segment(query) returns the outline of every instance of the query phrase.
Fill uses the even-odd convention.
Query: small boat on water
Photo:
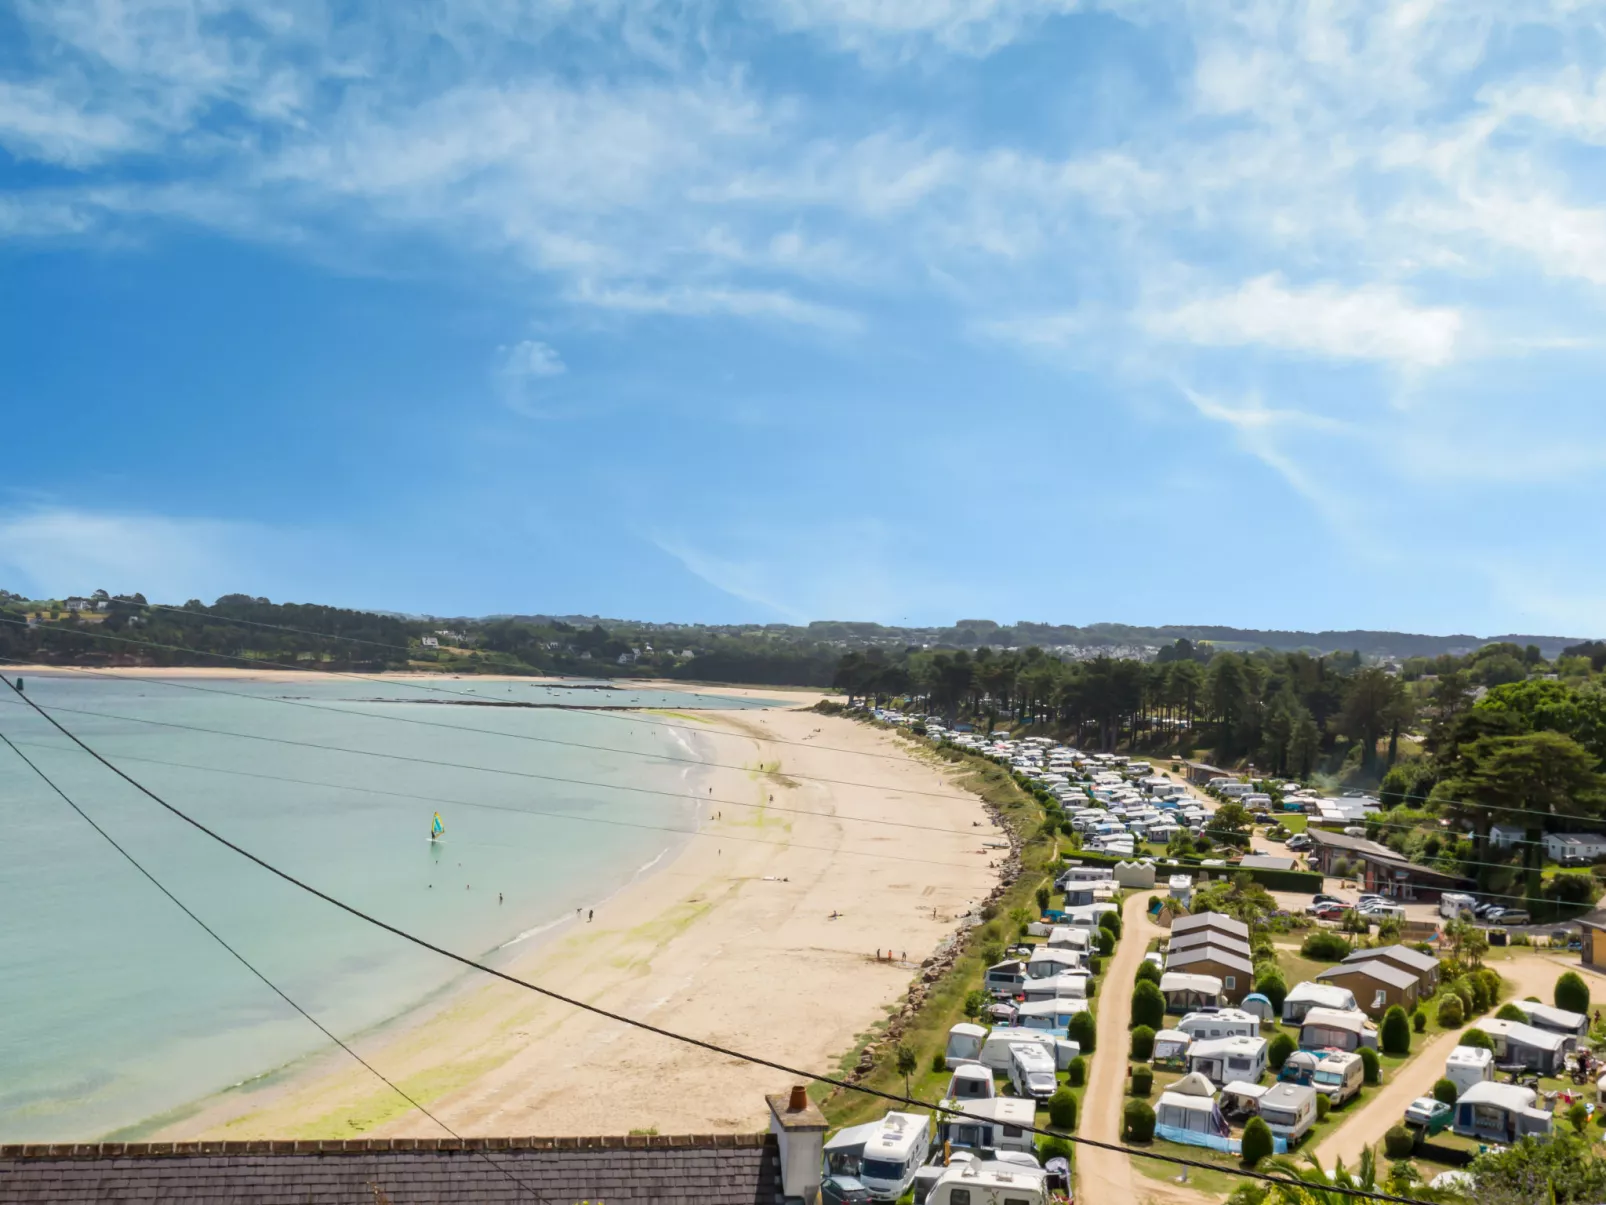
[[[431,825],[430,840],[433,842],[438,840],[444,834],[444,825],[441,817],[439,813],[435,811]]]

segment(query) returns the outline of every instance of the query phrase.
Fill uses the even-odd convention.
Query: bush
[[[1576,972],[1568,971],[1561,975],[1556,982],[1553,992],[1553,1002],[1555,1007],[1581,1014],[1587,1014],[1590,1007],[1590,994],[1588,986]]]
[[[1428,1020],[1428,1015],[1424,1008],[1419,1005],[1412,1015],[1412,1025],[1415,1032],[1420,1034],[1425,1032],[1426,1027]]]
[[[1340,961],[1351,952],[1351,945],[1342,935],[1334,931],[1322,929],[1311,932],[1301,944],[1300,951],[1302,956],[1313,960],[1335,962]]]
[[[1486,987],[1489,1000],[1491,1004],[1498,1002],[1504,984],[1497,972],[1488,968],[1482,968],[1471,973],[1471,977],[1483,983]]]
[[[1152,1029],[1163,1028],[1165,1011],[1165,1000],[1157,985],[1147,981],[1139,981],[1134,988],[1131,1004],[1131,1016],[1130,1025],[1135,1026],[1146,1026]]]
[[[1081,1055],[1072,1058],[1067,1065],[1067,1082],[1072,1087],[1084,1087],[1086,1076],[1086,1061]]]
[[[1271,1155],[1274,1150],[1273,1136],[1268,1124],[1260,1116],[1250,1117],[1244,1128],[1241,1144],[1241,1158],[1244,1165],[1251,1168],[1257,1166],[1261,1160]]]
[[[1384,1152],[1391,1159],[1398,1160],[1408,1158],[1415,1148],[1415,1137],[1412,1131],[1402,1125],[1396,1124],[1387,1130],[1384,1137]]]
[[[1465,1011],[1459,997],[1453,994],[1448,994],[1440,1001],[1437,1011],[1437,1022],[1441,1028],[1450,1029],[1456,1028],[1462,1025],[1465,1019]]]
[[[1044,1163],[1053,1158],[1065,1158],[1068,1162],[1073,1158],[1074,1148],[1072,1143],[1062,1138],[1050,1137],[1039,1142],[1037,1148],[1040,1160]]]
[[[1267,1052],[1269,1065],[1275,1071],[1280,1071],[1288,1058],[1296,1051],[1297,1046],[1292,1036],[1285,1032],[1279,1032],[1270,1041]]]
[[[1091,1012],[1084,1011],[1072,1015],[1068,1024],[1068,1038],[1078,1043],[1080,1053],[1084,1055],[1093,1053],[1096,1045],[1095,1021]]]
[[[930,1062],[930,1071],[939,1073],[946,1070],[946,1065],[945,1052],[940,1048],[933,1052]]]
[[[1577,1133],[1583,1134],[1589,1118],[1589,1111],[1583,1102],[1577,1101],[1567,1108],[1565,1115]]]
[[[1100,955],[1108,956],[1113,953],[1116,943],[1116,936],[1111,930],[1101,927],[1095,931],[1094,939]]]
[[[1493,1002],[1493,998],[1487,981],[1480,976],[1472,975],[1467,977],[1467,981],[1471,989],[1473,1000],[1471,1011],[1475,1013],[1486,1012]]]
[[[966,1017],[974,1018],[980,1017],[985,1009],[992,1003],[992,997],[985,991],[978,989],[970,992],[966,995],[963,1006]]]
[[[1447,1078],[1441,1078],[1435,1082],[1432,1091],[1432,1095],[1435,1100],[1444,1103],[1454,1105],[1458,1097],[1458,1091],[1455,1083]]]
[[[1526,1024],[1528,1016],[1513,1003],[1505,1003],[1496,1014],[1496,1018]]]
[[[1140,1064],[1132,1068],[1131,1075],[1131,1094],[1135,1097],[1146,1097],[1151,1094],[1153,1085],[1153,1071],[1149,1066]]]
[[[1456,1044],[1462,1046],[1473,1047],[1493,1051],[1494,1045],[1490,1035],[1478,1028],[1469,1028],[1460,1035]]]
[[[1090,975],[1096,976],[1101,973],[1103,963],[1103,959],[1098,955],[1090,955],[1086,960],[1086,964]]]
[[[1002,961],[1005,949],[1002,943],[997,941],[989,941],[982,946],[980,951],[981,957],[985,965],[991,967]]]
[[[1326,1094],[1318,1093],[1316,1100],[1316,1113],[1318,1122],[1326,1119],[1332,1106],[1331,1100]]]
[[[1146,1063],[1152,1058],[1155,1038],[1155,1030],[1147,1025],[1139,1025],[1132,1030],[1131,1039],[1130,1055],[1133,1060]]]
[[[1044,883],[1037,888],[1035,894],[1035,899],[1040,913],[1047,911],[1051,895],[1051,889],[1048,883]]]
[[[1383,1052],[1393,1055],[1404,1055],[1410,1053],[1411,1031],[1408,1016],[1400,1005],[1394,1005],[1387,1009],[1381,1023],[1379,1034],[1379,1041]]]
[[[1268,967],[1260,972],[1253,985],[1253,991],[1265,996],[1271,1004],[1273,1012],[1280,1015],[1283,1003],[1288,991],[1287,983],[1281,971],[1274,967]]]
[[[1147,1143],[1153,1140],[1155,1121],[1155,1113],[1151,1106],[1143,1100],[1134,1099],[1128,1101],[1124,1109],[1122,1136],[1123,1141],[1142,1143]]]
[[[1098,928],[1109,930],[1117,939],[1121,936],[1122,930],[1121,918],[1119,912],[1107,912],[1100,915],[1098,922]]]
[[[1146,960],[1139,964],[1136,976],[1138,982],[1147,981],[1158,985],[1163,974],[1161,967],[1153,962]]]
[[[1377,1085],[1380,1080],[1380,1062],[1378,1053],[1368,1047],[1363,1047],[1358,1051],[1363,1067],[1363,1081],[1369,1085]]]
[[[1067,1087],[1061,1087],[1055,1091],[1048,1101],[1048,1110],[1050,1123],[1054,1128],[1070,1132],[1076,1128],[1078,1099]]]

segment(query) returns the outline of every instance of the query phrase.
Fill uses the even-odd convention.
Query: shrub
[[[1050,902],[1051,890],[1049,884],[1045,883],[1036,888],[1035,899],[1040,913],[1046,911]]]
[[[1565,1115],[1576,1131],[1582,1135],[1589,1118],[1589,1111],[1584,1103],[1580,1101],[1574,1103],[1567,1108]]]
[[[1412,1015],[1412,1024],[1413,1028],[1416,1033],[1424,1033],[1428,1020],[1428,1015],[1424,1008],[1419,1005]]]
[[[1489,1034],[1480,1029],[1473,1027],[1463,1032],[1458,1039],[1457,1044],[1462,1046],[1473,1047],[1493,1051],[1494,1047],[1493,1042]]]
[[[997,941],[989,941],[982,946],[980,952],[982,960],[986,966],[993,966],[1002,961],[1004,953],[1004,947],[1002,943]]]
[[[1458,1091],[1455,1083],[1447,1078],[1441,1078],[1435,1082],[1432,1091],[1432,1095],[1435,1100],[1444,1103],[1454,1105],[1458,1097]]]
[[[930,1067],[931,1071],[940,1073],[946,1070],[945,1052],[940,1048],[934,1051],[930,1061]]]
[[[1155,1112],[1148,1103],[1139,1099],[1133,1099],[1128,1101],[1124,1108],[1122,1136],[1123,1141],[1142,1143],[1152,1142],[1155,1124]]]
[[[1527,1020],[1527,1015],[1513,1003],[1505,1003],[1496,1014],[1496,1018],[1526,1024]]]
[[[1074,1146],[1064,1138],[1050,1137],[1039,1142],[1037,1149],[1042,1162],[1046,1164],[1048,1160],[1057,1157],[1069,1160],[1073,1158]]]
[[[1155,1038],[1155,1030],[1147,1025],[1138,1025],[1132,1031],[1130,1053],[1132,1059],[1139,1062],[1147,1062],[1152,1058]]]
[[[1280,1014],[1289,988],[1281,971],[1274,967],[1268,967],[1260,972],[1254,983],[1253,990],[1267,998],[1274,1013]]]
[[[1311,932],[1301,944],[1300,952],[1303,957],[1320,961],[1338,962],[1351,952],[1350,944],[1342,935],[1334,931],[1322,929]]]
[[[1316,1098],[1317,1120],[1320,1121],[1325,1120],[1331,1108],[1331,1100],[1327,1095],[1319,1093]]]
[[[1395,1005],[1386,1010],[1379,1031],[1379,1041],[1383,1052],[1393,1055],[1404,1055],[1410,1053],[1411,1031],[1408,1017],[1401,1006]]]
[[[1415,1137],[1412,1131],[1402,1125],[1396,1124],[1387,1130],[1384,1137],[1384,1152],[1391,1159],[1397,1160],[1409,1158],[1415,1146]]]
[[[1157,984],[1146,981],[1139,981],[1134,988],[1131,1005],[1131,1025],[1135,1027],[1140,1025],[1155,1029],[1163,1027],[1165,1011],[1165,1000]]]
[[[1131,1075],[1131,1094],[1135,1097],[1146,1097],[1151,1094],[1153,1083],[1153,1071],[1149,1066],[1140,1064],[1132,1068]]]
[[[1110,929],[1100,927],[1095,933],[1094,937],[1099,953],[1104,956],[1108,956],[1113,953],[1116,943],[1116,936]]]
[[[1085,998],[1090,1000],[1094,997],[1098,981],[1090,976],[1085,982]]]
[[[1072,1087],[1084,1087],[1086,1076],[1086,1061],[1081,1055],[1072,1058],[1067,1065],[1067,1082]]]
[[[1092,1013],[1084,1011],[1071,1016],[1068,1025],[1068,1038],[1077,1042],[1080,1052],[1084,1055],[1093,1053],[1096,1045],[1095,1022]]]
[[[1497,972],[1488,968],[1482,968],[1472,973],[1472,977],[1484,983],[1487,989],[1488,997],[1491,1004],[1498,1002],[1504,984]]]
[[[1553,989],[1553,1002],[1555,1007],[1582,1014],[1587,1014],[1590,1007],[1590,994],[1588,986],[1576,972],[1568,971],[1559,977]]]
[[[1470,975],[1467,980],[1472,992],[1473,1001],[1471,1011],[1475,1013],[1481,1013],[1487,1010],[1493,1002],[1492,995],[1487,981],[1480,976]]]
[[[972,1018],[978,1018],[992,1001],[991,996],[985,991],[978,989],[970,992],[966,995],[963,1006],[966,1016]]]
[[[1138,982],[1147,981],[1158,985],[1163,974],[1161,967],[1153,962],[1146,960],[1139,964],[1136,976]]]
[[[1073,1131],[1076,1127],[1078,1102],[1074,1094],[1067,1087],[1061,1087],[1055,1091],[1048,1101],[1048,1109],[1050,1124],[1055,1128],[1066,1131]]]
[[[1380,1076],[1380,1065],[1379,1056],[1377,1052],[1368,1047],[1362,1047],[1359,1052],[1363,1068],[1363,1079],[1365,1084],[1374,1085],[1379,1084]]]
[[[1246,1123],[1243,1133],[1241,1145],[1241,1158],[1244,1165],[1253,1169],[1263,1159],[1271,1155],[1274,1149],[1273,1135],[1268,1125],[1262,1118],[1255,1116]]]
[[[1285,1032],[1279,1032],[1270,1041],[1267,1052],[1269,1065],[1273,1070],[1280,1071],[1288,1058],[1296,1051],[1297,1046],[1292,1036]]]
[[[1459,997],[1453,994],[1448,994],[1440,1001],[1437,1011],[1437,1022],[1441,1028],[1450,1029],[1456,1028],[1462,1025],[1465,1019],[1465,1011]]]
[[[1117,939],[1122,935],[1122,924],[1119,912],[1107,912],[1100,915],[1098,923],[1099,928],[1109,930]]]
[[[1090,955],[1086,960],[1086,964],[1090,975],[1096,976],[1101,973],[1103,963],[1103,959],[1098,955]]]

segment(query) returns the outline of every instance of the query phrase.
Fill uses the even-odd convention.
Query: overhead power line
[[[456,1140],[463,1137],[378,1069],[298,1003],[180,899],[80,806],[36,763],[25,754],[4,732],[0,732],[0,740],[86,823],[137,871],[213,940],[303,1018],[405,1101]],[[477,1149],[476,1154],[539,1202],[548,1200],[509,1170]]]
[[[29,707],[101,765],[174,816],[235,853],[295,887],[375,927],[457,963],[568,1006],[646,1032],[725,1057],[894,1103],[927,1109],[935,1113],[963,1117],[963,1111],[850,1082],[841,1078],[803,1069],[669,1029],[573,998],[447,949],[366,912],[294,876],[225,837],[166,800],[100,755],[39,705],[18,691]],[[1304,1181],[1241,1169],[1222,1168],[1197,1160],[1136,1149],[1024,1124],[1021,1129],[1039,1135],[1135,1157],[1151,1158],[1177,1165],[1215,1170],[1268,1183],[1305,1187]],[[1397,1195],[1331,1185],[1328,1190],[1354,1198],[1408,1205],[1430,1204]]]

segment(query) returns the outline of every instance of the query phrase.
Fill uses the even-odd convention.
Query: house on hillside
[[[1562,865],[1588,865],[1606,859],[1606,834],[1596,833],[1547,833],[1544,838],[1546,852],[1549,858]]]
[[[1413,1011],[1419,998],[1420,984],[1413,972],[1388,962],[1375,960],[1346,961],[1317,974],[1317,981],[1335,984],[1353,993],[1362,1010],[1375,1019],[1380,1018],[1388,1008],[1397,1005],[1409,1012]]]
[[[1350,866],[1352,876],[1360,879],[1365,890],[1401,900],[1436,900],[1442,892],[1463,890],[1471,885],[1471,880],[1442,872],[1414,863],[1387,847],[1362,837],[1354,837],[1318,829],[1307,829],[1311,841],[1310,858],[1323,874],[1332,875],[1337,864],[1343,862]]]

